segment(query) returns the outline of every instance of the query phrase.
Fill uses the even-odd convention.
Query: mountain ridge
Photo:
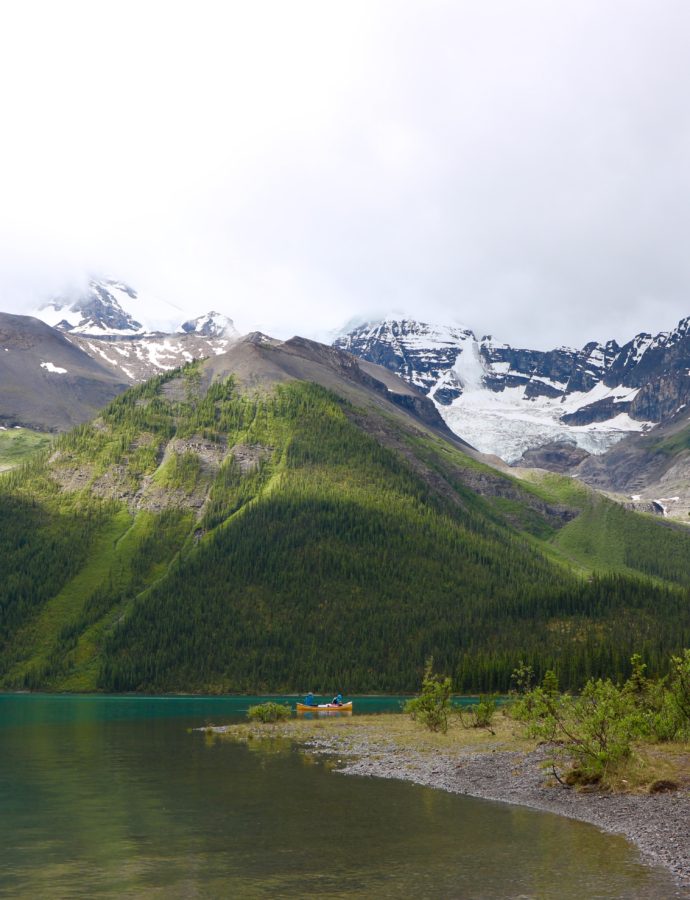
[[[210,337],[235,337],[237,332],[231,319],[216,311],[189,317],[176,305],[155,297],[141,296],[137,290],[119,279],[91,277],[83,289],[56,296],[41,304],[34,312],[34,316],[66,333],[96,337],[129,337],[154,334],[196,331]]]
[[[336,340],[336,346],[353,352],[365,364],[368,359],[405,379],[428,396],[453,433],[481,451],[517,465],[535,465],[577,476],[603,490],[627,493],[619,499],[680,518],[690,513],[690,484],[686,475],[690,465],[679,437],[664,443],[664,454],[657,453],[655,433],[664,427],[667,438],[683,431],[690,365],[690,319],[682,319],[674,329],[655,335],[643,332],[621,346],[616,341],[590,342],[578,351],[564,346],[548,351],[514,348],[460,326],[436,326],[388,316],[383,322],[362,324]],[[145,331],[137,291],[120,281],[92,279],[90,291],[69,303],[78,320],[57,331],[98,363],[96,382],[103,384],[103,370],[109,370],[111,387],[96,396],[105,403],[120,389],[197,359],[223,354],[239,337],[230,319],[215,311],[187,319],[169,333]],[[42,430],[60,430],[87,419],[96,409],[74,396],[74,410],[65,409],[74,393],[63,392],[57,405],[47,403],[44,416],[30,400],[39,385],[28,391],[17,390],[24,376],[17,372],[7,379],[16,381],[13,397],[8,385],[0,396],[0,418]],[[59,395],[58,383],[70,370],[47,357],[39,361],[44,378],[52,377],[50,390]],[[419,405],[421,400],[392,389],[398,404]],[[642,484],[635,470],[646,473],[648,480]],[[57,316],[64,305],[56,303],[52,313]],[[30,415],[21,414],[24,403],[31,407]],[[671,448],[675,459],[667,461]]]

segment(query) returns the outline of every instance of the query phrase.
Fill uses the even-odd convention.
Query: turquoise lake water
[[[172,898],[367,897],[470,898],[669,898],[675,892],[666,872],[641,866],[635,851],[623,838],[602,834],[590,826],[522,808],[461,797],[401,782],[345,777],[332,770],[336,761],[316,757],[284,742],[251,746],[211,738],[191,728],[237,720],[257,698],[139,697],[0,695],[0,895],[21,898],[159,897]],[[399,709],[399,698],[360,698],[356,710]]]

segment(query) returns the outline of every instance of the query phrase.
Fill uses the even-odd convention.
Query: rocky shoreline
[[[310,740],[307,745],[316,752],[342,756],[343,765],[339,770],[342,774],[406,780],[439,789],[484,799],[522,805],[590,823],[604,831],[623,835],[635,844],[647,864],[664,866],[671,872],[678,886],[677,897],[690,897],[690,794],[686,791],[642,795],[576,791],[559,785],[551,786],[544,765],[546,753],[542,748],[528,752],[497,750],[485,752],[457,751],[415,751],[390,744],[343,736],[331,735]]]

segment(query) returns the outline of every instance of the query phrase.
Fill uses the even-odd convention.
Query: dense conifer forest
[[[0,476],[0,685],[15,689],[131,691],[409,691],[417,688],[426,658],[434,656],[436,668],[452,674],[457,691],[503,691],[520,660],[540,673],[556,667],[565,687],[595,675],[624,676],[631,653],[640,652],[654,675],[671,653],[690,644],[690,532],[632,513],[563,477],[545,476],[523,481],[492,471],[417,423],[354,404],[336,392],[299,379],[249,392],[229,376],[210,381],[197,363],[134,388],[112,402],[98,419],[61,437],[19,469]]]

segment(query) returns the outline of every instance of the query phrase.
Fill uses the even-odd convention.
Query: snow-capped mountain
[[[240,337],[231,319],[215,311],[179,323],[184,314],[177,306],[149,297],[141,297],[136,290],[123,282],[112,279],[91,279],[85,291],[77,295],[54,298],[35,312],[35,316],[64,333],[71,341],[90,356],[130,382],[146,380],[162,370],[170,370],[198,358],[224,353],[230,344]]]
[[[47,323],[65,332],[98,336],[109,336],[141,334],[147,330],[139,319],[144,308],[135,290],[124,283],[109,279],[99,280],[91,279],[85,291],[76,295],[55,297],[38,309],[34,315]],[[139,315],[135,309],[139,305]]]
[[[237,337],[238,333],[231,319],[215,311],[212,311],[204,315],[187,321],[179,327],[178,332],[189,334],[195,334],[202,335],[206,337]]]
[[[490,335],[479,338],[470,329],[389,318],[377,323],[363,325],[336,339],[335,346],[389,368],[428,393],[451,429],[482,452],[494,454],[514,463],[528,450],[561,441],[595,454],[602,453],[628,433],[643,431],[677,413],[690,398],[690,319],[683,319],[674,330],[656,335],[640,334],[622,347],[614,341],[589,343],[581,349],[563,347],[548,351],[519,349],[494,341]]]

